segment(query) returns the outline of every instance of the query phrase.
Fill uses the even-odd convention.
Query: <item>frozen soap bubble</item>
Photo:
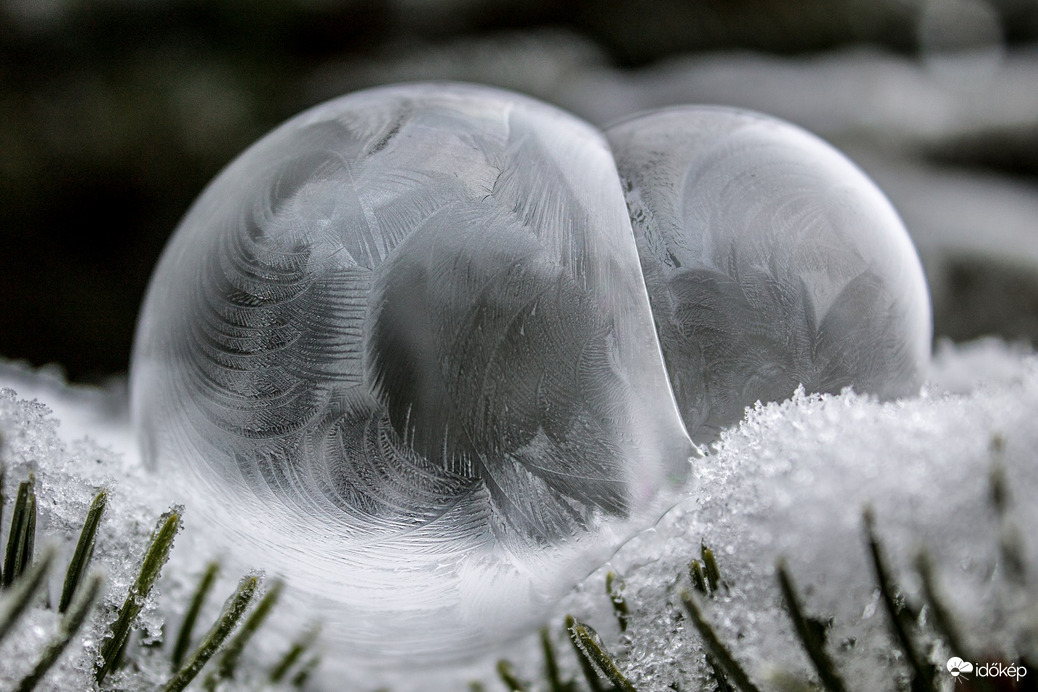
[[[225,527],[256,564],[286,576],[299,601],[319,608],[327,636],[342,643],[339,652],[374,663],[405,654],[414,663],[468,655],[528,629],[559,594],[607,558],[624,539],[656,520],[688,471],[692,451],[666,377],[619,178],[603,136],[573,117],[531,99],[495,90],[457,85],[413,85],[370,90],[328,102],[287,122],[246,151],[213,181],[185,217],[155,271],[138,327],[132,370],[133,413],[147,460],[184,478],[193,490],[189,509],[215,527]]]
[[[714,107],[681,107],[636,116],[606,131],[625,190],[665,362],[687,430],[699,441],[712,440],[721,429],[740,420],[747,405],[787,399],[800,383],[813,392],[838,392],[846,386],[887,399],[917,392],[929,358],[931,339],[930,303],[921,265],[905,229],[887,199],[858,168],[827,144],[797,127],[756,113]]]

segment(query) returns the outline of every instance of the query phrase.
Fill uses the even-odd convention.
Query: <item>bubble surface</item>
[[[539,102],[491,89],[453,85],[413,85],[365,91],[323,104],[289,121],[250,148],[215,179],[185,217],[156,269],[138,327],[131,382],[135,422],[148,463],[182,478],[194,491],[193,511],[227,532],[259,565],[286,576],[299,603],[315,605],[343,653],[372,662],[405,655],[417,662],[469,655],[530,628],[557,596],[603,561],[623,540],[657,519],[687,474],[692,453],[666,376],[619,178],[603,136],[575,118]]]
[[[871,180],[833,147],[795,126],[757,113],[717,107],[689,106],[646,113],[615,125],[606,131],[622,178],[664,358],[686,428],[697,441],[709,441],[743,417],[745,408],[755,403],[786,400],[802,383],[808,392],[838,392],[847,386],[888,400],[918,392],[929,358],[932,330],[929,296],[919,259],[896,212]]]

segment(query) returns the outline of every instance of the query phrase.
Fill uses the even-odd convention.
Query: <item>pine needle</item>
[[[906,627],[896,601],[897,588],[874,530],[874,518],[871,508],[867,508],[864,513],[864,522],[869,553],[880,592],[891,626],[913,672],[912,683],[912,692],[929,692],[935,689],[935,682],[932,669],[917,649]]]
[[[134,623],[169,557],[173,542],[180,526],[180,514],[176,511],[171,511],[162,516],[153,535],[136,581],[131,587],[117,618],[111,626],[111,633],[102,643],[99,662],[95,671],[95,678],[99,684],[113,668],[130,635]]]
[[[187,662],[170,680],[164,688],[164,692],[180,692],[192,681],[230,635],[243,616],[254,595],[259,583],[259,578],[251,574],[241,580],[236,590],[226,602],[220,617],[205,636]]]
[[[193,595],[189,608],[186,612],[177,637],[172,654],[172,667],[174,671],[179,669],[190,647],[193,629],[205,601],[215,584],[219,571],[219,564],[211,561],[202,577]]]
[[[834,664],[824,648],[824,644],[805,616],[784,560],[777,564],[777,573],[783,598],[797,634],[805,650],[813,663],[825,689],[829,692],[847,692],[846,687]]]
[[[596,632],[589,626],[576,620],[571,616],[566,617],[566,626],[578,654],[585,658],[596,671],[600,671],[610,682],[623,692],[637,692],[635,688],[621,672],[612,657],[605,648]]]
[[[4,588],[9,587],[27,568],[31,562],[34,544],[36,507],[35,496],[35,476],[30,473],[29,480],[20,483],[13,510],[3,569],[2,584]]]
[[[724,645],[712,627],[703,616],[702,611],[694,596],[689,591],[682,591],[681,597],[684,605],[701,637],[707,652],[741,692],[761,692],[751,681],[745,671]]]
[[[45,650],[32,672],[22,680],[16,692],[31,692],[57,661],[79,631],[100,593],[104,580],[100,575],[95,573],[88,577],[84,588],[73,601],[62,619],[58,633]]]
[[[71,604],[77,588],[90,562],[94,549],[97,530],[106,507],[108,495],[106,490],[102,490],[95,497],[89,509],[75,550],[68,567],[59,604],[59,613],[65,613]]]
[[[250,615],[246,619],[239,630],[223,650],[220,655],[219,664],[207,680],[207,686],[211,685],[215,687],[215,681],[232,678],[245,646],[267,618],[279,599],[283,588],[283,582],[275,580]]]
[[[510,663],[506,660],[502,659],[497,662],[496,668],[498,675],[509,691],[510,692],[527,692],[527,687],[519,680]]]
[[[626,585],[622,577],[614,572],[610,571],[606,574],[605,582],[606,592],[612,602],[614,614],[620,628],[621,632],[626,632],[629,618],[629,609],[623,593]]]
[[[289,649],[276,665],[272,669],[269,676],[270,681],[274,683],[280,682],[287,676],[288,672],[298,661],[307,650],[313,645],[317,638],[320,630],[316,625],[306,630],[299,638],[294,641]]]
[[[0,643],[5,638],[31,603],[34,596],[41,586],[45,584],[46,576],[51,564],[55,558],[56,550],[52,548],[45,551],[39,560],[18,580],[12,584],[11,588],[5,591],[4,597],[0,602]]]

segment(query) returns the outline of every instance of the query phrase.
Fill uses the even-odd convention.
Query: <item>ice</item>
[[[656,520],[687,474],[694,449],[684,432],[665,374],[619,180],[605,139],[588,125],[547,105],[496,90],[450,85],[417,85],[370,90],[336,100],[296,117],[253,146],[216,178],[185,218],[155,272],[139,325],[132,367],[132,406],[147,464],[185,477],[201,517],[230,531],[271,569],[288,577],[297,599],[319,606],[345,651],[369,663],[404,655],[415,661],[467,656],[530,628],[560,594],[609,555],[626,537]]]
[[[607,130],[625,189],[663,354],[685,425],[693,438],[708,441],[741,418],[746,405],[786,399],[801,384],[810,392],[837,392],[848,386],[889,399],[917,392],[929,357],[932,330],[928,292],[918,257],[897,214],[879,190],[859,169],[822,141],[789,124],[756,113],[716,107],[680,107],[642,114]]]

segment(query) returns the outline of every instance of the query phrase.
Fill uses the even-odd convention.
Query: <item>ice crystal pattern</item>
[[[647,250],[659,243],[627,214],[633,193],[653,186],[627,170],[628,200],[605,136],[565,112],[524,97],[487,88],[443,84],[388,87],[345,96],[295,117],[255,144],[214,180],[185,217],[154,274],[139,324],[132,370],[133,410],[146,459],[183,478],[197,495],[196,508],[274,571],[284,574],[300,603],[318,604],[330,636],[355,656],[374,663],[406,653],[413,662],[465,656],[529,629],[559,594],[607,558],[625,539],[657,519],[684,483],[695,451],[681,419],[699,424],[694,381],[675,374],[684,353],[660,308]],[[787,348],[814,348],[840,374],[824,385],[861,383],[884,395],[911,388],[898,358],[840,361],[843,345],[880,327],[891,351],[916,353],[921,333],[892,307],[885,320],[856,322],[849,310],[907,287],[911,304],[927,300],[915,254],[890,207],[879,205],[881,231],[898,237],[878,249],[908,255],[892,264],[919,275],[905,278],[882,267],[861,279],[844,310],[816,303],[840,301],[840,287],[885,258],[861,255],[851,213],[842,232],[789,238],[812,247],[791,253],[779,233],[767,234],[766,248],[751,238],[728,261],[742,272],[771,266],[789,293],[776,292],[761,319],[746,309],[747,292],[726,292],[716,280],[687,335],[713,364],[726,352],[737,358],[706,394],[718,398],[718,383],[735,383],[747,365],[739,321],[773,332],[792,311],[816,328],[817,315],[835,314],[812,345],[787,341]],[[786,396],[787,373],[774,385],[766,365],[799,359],[777,348],[755,350],[753,377],[710,424],[733,423],[747,391]],[[746,195],[758,205],[747,216],[774,214],[780,230],[810,219],[796,207]],[[785,170],[771,168],[769,186],[782,186]],[[637,143],[629,143],[621,163],[639,157]],[[691,147],[689,133],[674,131],[682,151]],[[883,198],[857,173],[867,198]],[[704,339],[730,339],[731,345],[704,346]],[[695,279],[676,292],[690,297]],[[616,147],[625,129],[609,134]]]
[[[625,189],[646,282],[669,376],[686,426],[695,439],[706,441],[742,418],[744,409],[757,401],[784,401],[802,383],[808,392],[838,393],[846,386],[887,399],[917,392],[931,351],[931,311],[924,275],[907,233],[889,202],[861,171],[829,145],[794,126],[755,113],[715,107],[681,107],[645,114],[611,127],[607,133]]]

